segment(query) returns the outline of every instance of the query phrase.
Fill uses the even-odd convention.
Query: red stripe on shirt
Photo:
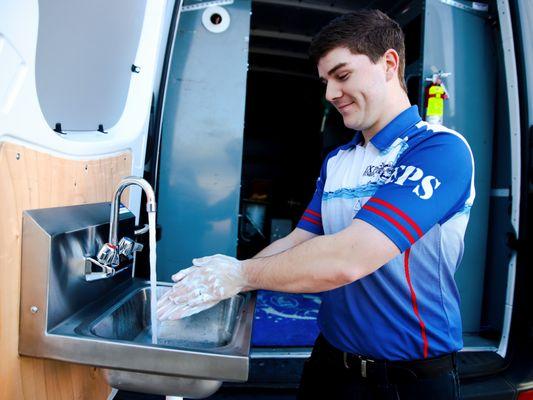
[[[363,209],[373,212],[380,216],[384,218],[391,223],[404,234],[404,236],[408,239],[411,244],[413,244],[416,242],[408,230],[398,222],[387,214],[386,214],[382,211],[367,204],[363,205]]]
[[[321,214],[314,211],[310,209],[306,209],[305,212],[310,214],[311,215],[315,216],[321,219]]]
[[[378,198],[373,197],[368,200],[368,202],[374,202],[380,204],[389,209],[393,211],[400,216],[406,221],[407,221],[420,237],[424,236],[422,231],[419,227],[414,220],[413,220],[406,214],[401,210],[395,206],[385,201]]]
[[[302,220],[304,220],[312,223],[318,226],[321,226],[321,223],[304,215],[302,216]]]
[[[409,287],[411,297],[412,305],[414,312],[419,322],[423,344],[423,357],[427,359],[428,353],[428,342],[426,334],[426,327],[420,315],[417,303],[416,295],[410,279],[409,262],[410,249],[407,249],[404,254],[404,266],[406,279]]]

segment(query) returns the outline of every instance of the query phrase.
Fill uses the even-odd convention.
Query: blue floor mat
[[[316,320],[320,304],[320,296],[308,294],[291,294],[268,291],[258,291],[252,335],[252,346],[287,347],[312,346],[319,332]]]

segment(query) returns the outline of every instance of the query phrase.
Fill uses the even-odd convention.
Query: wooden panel
[[[130,174],[131,168],[131,156],[129,151],[114,157],[85,161],[69,160],[53,156],[14,144],[0,142],[0,356],[0,400],[34,399],[47,400],[93,400],[106,399],[111,390],[96,368],[66,363],[18,356],[18,332],[19,318],[22,210],[109,201],[115,187],[121,178]]]

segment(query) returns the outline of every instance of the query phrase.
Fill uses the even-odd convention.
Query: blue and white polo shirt
[[[333,234],[349,226],[354,218],[363,220],[377,228],[392,240],[402,253],[368,276],[345,286],[322,293],[322,303],[317,323],[322,333],[331,344],[344,351],[378,359],[409,360],[432,357],[462,349],[462,332],[458,292],[454,279],[454,274],[463,254],[464,236],[475,194],[474,183],[474,161],[469,145],[461,135],[440,125],[431,125],[421,120],[416,106],[412,106],[399,115],[377,134],[364,147],[362,133],[357,133],[353,140],[330,153],[324,161],[313,198],[299,223],[298,227],[317,234]]]

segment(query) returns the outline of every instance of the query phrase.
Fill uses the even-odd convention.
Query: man
[[[252,259],[240,261],[222,254],[193,260],[194,266],[174,274],[175,285],[159,302],[159,318],[180,318],[202,310],[241,291],[264,289],[291,292],[323,292],[318,322],[321,333],[305,366],[299,393],[300,398],[358,399],[363,398],[452,399],[460,395],[454,354],[462,347],[459,297],[453,276],[462,256],[464,235],[474,197],[473,175],[474,167],[470,148],[462,136],[442,126],[429,125],[421,120],[416,106],[410,106],[403,77],[405,60],[404,39],[400,26],[378,10],[364,10],[336,18],[314,38],[309,52],[317,62],[319,76],[326,86],[326,97],[342,115],[345,125],[357,131],[353,140],[329,154],[324,162],[313,198],[295,230],[286,237],[271,244]]]

